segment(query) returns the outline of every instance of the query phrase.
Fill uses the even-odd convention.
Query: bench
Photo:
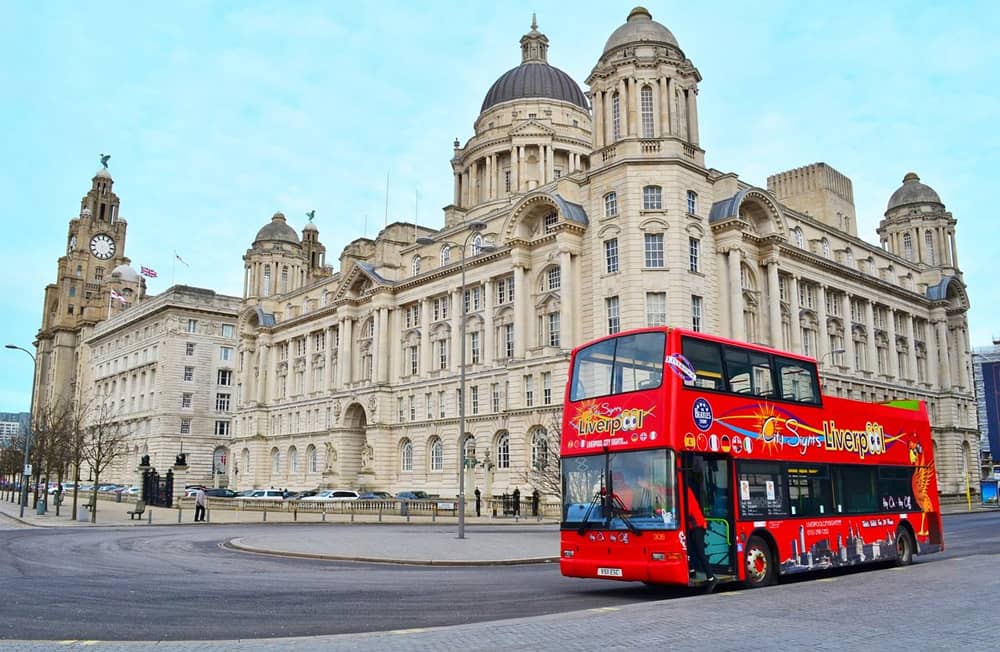
[[[144,501],[140,499],[136,501],[135,505],[133,510],[126,512],[130,517],[130,521],[138,517],[140,520],[145,510],[146,506]]]

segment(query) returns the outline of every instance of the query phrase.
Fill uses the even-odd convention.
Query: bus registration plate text
[[[599,567],[597,570],[597,575],[600,577],[623,577],[622,569],[618,568]]]

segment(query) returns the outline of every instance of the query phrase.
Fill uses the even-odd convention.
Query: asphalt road
[[[375,565],[250,555],[221,548],[219,544],[229,538],[274,530],[272,526],[212,526],[203,528],[9,529],[0,533],[0,639],[41,640],[195,641],[310,636],[423,629],[595,609],[614,611],[632,605],[668,604],[683,612],[703,600],[726,601],[726,596],[701,596],[682,589],[657,590],[638,585],[562,578],[555,564],[523,566],[449,568]],[[997,514],[970,514],[945,517],[946,552],[926,557],[916,568],[924,565],[941,593],[949,588],[948,573],[961,570],[954,580],[957,592],[969,580],[969,568],[978,568],[997,585],[996,559],[1000,552],[1000,519]],[[728,591],[731,596],[767,595],[770,602],[798,591],[822,603],[833,581],[842,587],[878,584],[890,571],[824,573],[817,583],[797,579],[761,592]],[[859,617],[884,619],[871,605],[859,606]],[[405,526],[387,528],[387,535],[405,536]],[[974,612],[969,614],[968,631],[976,629]],[[919,580],[920,573],[906,572],[903,577]],[[704,603],[724,607],[725,602]]]

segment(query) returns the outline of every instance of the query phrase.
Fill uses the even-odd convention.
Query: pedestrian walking
[[[195,511],[194,522],[205,521],[205,507],[206,495],[202,487],[198,487],[195,493]]]
[[[520,492],[518,488],[515,488],[513,492],[513,508],[515,517],[520,517]]]
[[[540,493],[537,488],[532,491],[532,516],[536,517],[539,515],[540,497]]]
[[[474,491],[475,499],[475,508],[477,517],[481,516],[481,494],[480,490],[477,486]]]

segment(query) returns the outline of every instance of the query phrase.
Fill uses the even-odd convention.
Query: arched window
[[[531,461],[532,469],[537,470],[545,469],[548,464],[548,440],[547,433],[544,427],[537,427],[532,431],[531,440]]]
[[[613,93],[611,101],[612,123],[612,129],[613,139],[618,140],[621,136],[621,110],[619,93],[617,91]]]
[[[926,261],[929,265],[936,265],[935,259],[934,236],[933,232],[928,229],[925,233],[925,239]]]
[[[696,215],[697,205],[697,194],[692,190],[688,190],[686,194],[687,204],[687,214],[692,215]]]
[[[287,265],[282,267],[281,271],[280,286],[280,293],[284,294],[289,291],[289,269]]]
[[[653,108],[653,91],[651,86],[646,85],[641,88],[640,93],[641,116],[642,128],[642,138],[654,138]]]
[[[272,474],[276,475],[280,473],[280,452],[277,448],[273,448],[271,452],[271,460]]]
[[[643,187],[643,206],[644,210],[662,210],[662,187],[655,185],[651,185]]]
[[[271,292],[271,269],[269,264],[265,264],[263,272],[263,279],[262,296],[269,296]]]
[[[903,256],[905,260],[912,261],[913,259],[913,248],[912,237],[910,233],[904,233],[902,238],[903,246]]]
[[[469,435],[465,438],[464,445],[464,451],[465,461],[467,468],[472,466],[476,460],[476,441],[474,436]]]
[[[496,451],[496,460],[497,468],[502,469],[510,469],[510,445],[508,433],[504,432],[497,438]]]
[[[441,471],[443,468],[443,443],[439,438],[435,437],[431,442],[429,448],[430,459],[429,459],[431,471]]]
[[[288,455],[289,473],[298,473],[298,458],[297,449],[295,446],[291,446],[288,451]]]
[[[317,458],[316,447],[311,444],[307,447],[306,454],[306,464],[307,472],[312,473],[317,473]]]
[[[794,244],[800,248],[804,248],[804,235],[800,227],[795,227],[792,232]]]
[[[413,448],[412,444],[408,439],[404,439],[400,447],[400,471],[412,471],[413,461]]]
[[[440,262],[442,266],[446,265],[450,262],[451,250],[451,245],[442,245],[440,252]]]
[[[473,256],[479,255],[482,251],[483,245],[483,240],[482,235],[478,234],[472,239],[472,252],[471,252]]]
[[[608,217],[614,217],[618,215],[618,208],[616,192],[609,192],[604,196],[605,216]]]
[[[821,241],[821,245],[822,255],[826,258],[831,258],[831,247],[828,239],[824,237]]]
[[[419,255],[415,255],[412,260],[411,265],[411,272],[414,276],[420,273],[421,267],[421,258]]]
[[[852,250],[848,249],[846,252],[846,262],[847,266],[854,267],[855,265],[855,261],[854,256]]]

